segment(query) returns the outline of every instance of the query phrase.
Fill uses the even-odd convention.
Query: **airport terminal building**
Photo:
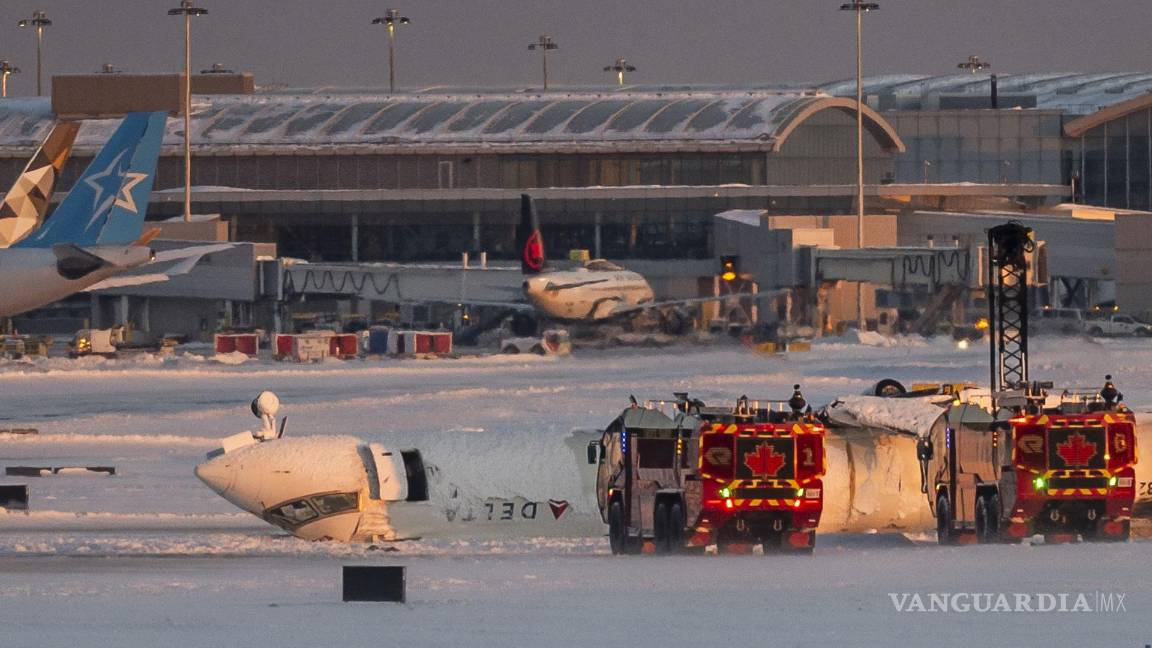
[[[522,189],[535,190],[555,249],[584,248],[609,259],[709,258],[711,215],[731,209],[764,209],[777,214],[853,213],[854,151],[854,81],[819,85],[773,84],[734,87],[634,86],[550,91],[440,89],[391,95],[372,91],[324,90],[197,94],[193,122],[194,211],[222,215],[238,240],[277,244],[283,255],[318,261],[434,261],[456,259],[464,251],[486,251],[493,259],[508,258],[515,200]],[[998,193],[1031,204],[1069,200],[1124,209],[1152,209],[1151,74],[1054,74],[1000,75],[961,74],[941,76],[894,75],[866,78],[865,147],[869,210],[891,209],[878,186],[907,187],[890,195],[947,195],[948,190],[911,186],[974,183],[1009,185]],[[0,183],[15,176],[49,127],[52,112],[46,100],[0,100]],[[181,125],[173,118],[158,174],[152,218],[166,218],[181,213]],[[66,189],[108,130],[95,124],[84,126],[60,188]]]
[[[520,191],[541,189],[540,208],[554,249],[583,248],[610,258],[704,258],[710,256],[708,229],[712,214],[732,208],[841,212],[851,209],[850,195],[747,189],[771,186],[849,185],[855,178],[855,103],[822,93],[752,91],[601,92],[382,95],[348,93],[199,96],[193,126],[195,212],[221,214],[238,240],[277,243],[282,254],[314,261],[437,261],[458,259],[462,251],[487,251],[492,258],[512,258],[512,233]],[[0,110],[0,179],[19,172],[28,151],[46,131],[51,119],[45,103],[40,113]],[[181,214],[182,161],[180,124],[173,118],[158,173],[152,216],[162,218]],[[866,151],[870,184],[892,175],[892,156],[904,148],[887,121],[868,109]],[[79,156],[96,148],[107,129],[85,126],[76,144]],[[85,161],[76,159],[61,183],[66,187]]]
[[[855,82],[729,86],[632,86],[551,90],[438,88],[391,95],[374,90],[257,90],[249,80],[242,90],[221,94],[207,86],[195,92],[192,125],[193,213],[219,215],[230,240],[275,245],[279,255],[314,262],[444,262],[483,252],[492,261],[511,260],[519,194],[527,190],[536,196],[549,246],[555,256],[585,248],[594,256],[626,261],[657,277],[681,277],[685,286],[715,272],[714,215],[733,210],[751,210],[773,216],[819,216],[818,226],[835,229],[834,246],[857,247],[855,228],[832,224],[831,217],[855,213]],[[864,142],[867,211],[873,218],[925,210],[1024,209],[1070,201],[1121,209],[1152,210],[1152,74],[1051,74],[1015,75],[890,75],[865,79]],[[12,181],[56,118],[47,99],[0,99],[0,183]],[[169,220],[182,214],[182,122],[174,117],[169,123],[148,218]],[[85,122],[57,191],[65,191],[115,125],[112,121]],[[884,238],[908,244],[907,237],[875,221]]]

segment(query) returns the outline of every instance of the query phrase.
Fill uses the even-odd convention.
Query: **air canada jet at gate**
[[[603,259],[588,260],[580,267],[569,270],[548,269],[544,245],[533,198],[525,193],[521,195],[521,221],[517,231],[517,246],[521,255],[521,268],[524,275],[523,292],[533,308],[546,317],[560,322],[602,322],[636,316],[648,311],[658,312],[667,329],[681,329],[687,322],[687,316],[679,308],[689,305],[745,297],[773,296],[783,291],[773,291],[683,299],[655,302],[653,288],[644,276]]]
[[[10,316],[48,304],[93,286],[113,276],[152,261],[156,257],[147,243],[158,231],[143,234],[143,227],[166,121],[166,112],[129,113],[58,207],[41,227],[7,249],[0,249],[0,316]],[[211,250],[188,248],[183,256],[194,256]]]

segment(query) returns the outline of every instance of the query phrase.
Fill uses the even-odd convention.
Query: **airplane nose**
[[[218,494],[222,495],[231,488],[235,475],[235,469],[221,458],[207,461],[196,466],[195,473],[198,478]]]

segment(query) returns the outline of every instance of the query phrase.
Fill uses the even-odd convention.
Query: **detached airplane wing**
[[[896,434],[917,437],[926,435],[945,412],[945,407],[952,399],[953,395],[940,395],[904,398],[892,398],[875,396],[859,395],[841,397],[824,408],[822,413],[830,428],[866,428],[891,432]]]
[[[204,256],[234,247],[229,243],[222,243],[167,250],[156,253],[153,262],[149,266],[165,262],[180,261],[164,271],[130,275],[120,275],[106,279],[87,288],[86,292],[108,289],[150,284],[168,281],[174,277],[189,274]]]

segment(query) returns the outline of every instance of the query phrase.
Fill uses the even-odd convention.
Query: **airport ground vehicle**
[[[608,524],[612,553],[636,553],[648,549],[660,553],[717,545],[718,550],[735,550],[759,545],[812,552],[823,505],[823,476],[826,471],[824,427],[813,418],[798,388],[790,401],[753,401],[741,396],[733,407],[709,407],[680,393],[675,401],[631,405],[606,428],[600,441],[589,444],[589,462],[598,463],[597,496],[602,518]]]
[[[1085,318],[1082,310],[1074,308],[1061,308],[1045,307],[1035,313],[1032,325],[1032,331],[1036,333],[1059,334],[1078,334],[1085,331]]]
[[[938,538],[943,545],[957,542],[971,533],[977,542],[992,542],[1004,538],[1017,540],[1040,533],[1050,538],[1071,538],[1127,540],[1135,491],[1135,427],[1133,414],[1117,401],[1110,381],[1099,393],[1066,391],[1055,395],[1032,396],[1021,392],[1015,405],[1004,394],[998,398],[999,411],[993,414],[973,403],[953,404],[930,436],[921,440],[920,451],[926,492],[937,520]]]
[[[88,355],[98,355],[106,357],[113,357],[126,352],[155,352],[169,350],[176,345],[176,340],[169,338],[158,338],[146,332],[132,330],[121,325],[107,329],[81,329],[75,333],[69,345],[69,357],[75,358]]]
[[[572,348],[572,344],[569,332],[563,329],[547,329],[540,336],[507,338],[501,341],[500,348],[500,353],[508,354],[531,353],[542,355],[570,355]]]
[[[922,488],[936,517],[939,543],[950,544],[974,534],[976,542],[992,542],[1003,538],[1020,539],[1039,533],[1051,538],[1127,540],[1135,494],[1136,435],[1134,415],[1120,402],[1123,398],[1108,375],[1101,390],[1053,389],[1052,384],[1028,380],[1027,256],[1032,231],[1012,222],[989,230],[988,287],[991,357],[991,389],[961,389],[945,414],[918,443],[917,450],[921,466]]]
[[[1112,336],[1119,337],[1130,336],[1145,337],[1152,336],[1152,325],[1141,322],[1128,315],[1118,314],[1110,314],[1099,318],[1090,318],[1085,323],[1086,332],[1090,335],[1098,337],[1105,336]]]

